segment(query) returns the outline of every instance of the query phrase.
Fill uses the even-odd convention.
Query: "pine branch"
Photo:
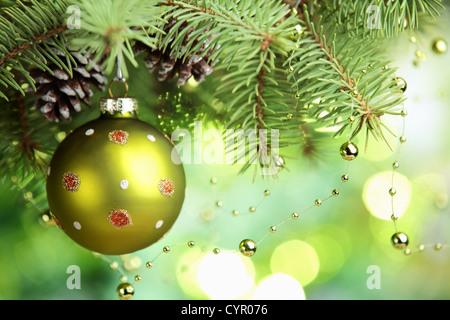
[[[55,62],[69,70],[67,63],[62,61],[48,50],[47,44],[50,43],[62,51],[66,53],[64,32],[67,28],[63,18],[66,10],[66,5],[64,1],[60,0],[55,1],[45,0],[40,2],[32,0],[28,5],[18,1],[16,6],[2,8],[0,19],[0,83],[6,89],[11,87],[25,95],[22,85],[22,81],[34,89],[34,79],[31,78],[27,70],[29,65],[35,65],[44,70],[51,72],[46,65],[47,61],[50,60]],[[6,99],[9,97],[0,89],[0,96]]]
[[[404,0],[386,1],[372,0],[350,1],[333,0],[328,9],[330,12],[334,12],[337,18],[338,25],[343,32],[349,32],[353,34],[363,33],[373,37],[394,37],[407,30],[414,30],[418,29],[421,15],[425,15],[433,19],[440,15],[439,10],[444,8],[440,0]]]
[[[27,120],[25,107],[24,100],[22,96],[18,96],[17,99],[18,110],[20,129],[21,127],[20,133],[21,131],[20,141],[17,145],[23,155],[32,161],[36,159],[35,154],[35,150],[41,148],[41,144],[37,142],[33,142],[29,133],[29,126]]]
[[[3,56],[0,62],[0,67],[2,67],[8,60],[17,58],[19,56],[24,52],[31,48],[36,42],[41,42],[50,38],[57,34],[59,34],[67,29],[67,27],[65,26],[60,26],[59,28],[51,30],[49,30],[44,34],[38,36],[34,38],[27,44],[22,44],[22,45],[18,47],[14,47],[12,51],[10,53]]]
[[[298,15],[304,30],[299,44],[299,48],[293,58],[299,60],[293,64],[294,74],[299,76],[296,82],[302,103],[309,108],[311,116],[324,124],[341,126],[335,136],[343,134],[345,130],[350,129],[352,139],[364,128],[376,137],[386,141],[383,130],[381,116],[387,113],[401,115],[401,104],[404,99],[401,90],[401,86],[396,80],[395,69],[387,67],[387,62],[378,47],[382,42],[362,37],[335,33],[331,39],[326,34],[335,27],[335,22],[328,14],[325,19],[321,14],[330,12],[319,5],[309,8],[305,5]],[[313,105],[313,101],[319,102]]]
[[[217,96],[228,114],[227,128],[240,128],[244,130],[252,129],[256,130],[272,128],[280,123],[281,114],[290,115],[289,119],[299,119],[297,115],[293,117],[289,106],[293,105],[295,100],[289,84],[286,80],[287,76],[286,71],[281,69],[283,57],[295,46],[289,36],[294,28],[293,19],[286,18],[288,7],[278,1],[237,1],[233,2],[220,0],[212,1],[160,1],[160,5],[165,7],[164,18],[168,20],[175,17],[177,21],[160,42],[160,49],[167,50],[177,59],[190,59],[198,48],[187,45],[182,48],[182,41],[176,40],[184,38],[184,34],[178,32],[178,26],[184,23],[189,24],[183,30],[198,30],[190,36],[201,44],[206,42],[211,53],[210,60],[221,60],[216,72],[221,83],[217,88]],[[270,141],[262,140],[251,146],[249,152],[256,150],[259,155],[257,162],[270,153]],[[246,158],[245,170],[253,159]],[[210,29],[207,35],[203,32],[206,28]],[[227,143],[237,137],[233,136],[228,139]],[[242,146],[236,144],[234,151]]]
[[[124,77],[128,79],[128,73],[126,61],[129,61],[133,66],[137,67],[138,65],[133,53],[132,46],[133,42],[139,41],[148,46],[153,48],[157,45],[155,35],[162,32],[161,27],[165,21],[160,18],[161,14],[161,10],[157,5],[157,0],[149,0],[144,3],[140,0],[75,0],[70,3],[79,7],[83,16],[80,30],[75,29],[70,31],[71,41],[73,48],[94,56],[93,63],[97,63],[102,62],[102,68],[110,75],[115,69],[118,60]]]
[[[45,176],[48,163],[51,153],[56,147],[57,142],[55,136],[57,129],[55,125],[43,120],[40,111],[31,107],[33,104],[30,98],[24,97],[17,91],[10,90],[9,95],[10,101],[4,104],[0,110],[0,116],[3,120],[3,124],[0,129],[0,134],[4,137],[0,149],[0,172],[1,176],[15,176],[21,179],[25,178],[29,174]]]
[[[256,111],[256,121],[258,122],[257,127],[258,129],[262,129],[265,127],[264,120],[264,114],[263,110],[264,102],[264,79],[267,73],[266,73],[265,69],[261,68],[257,76],[257,94],[255,98],[256,99],[256,103],[255,107]]]
[[[197,31],[191,37],[192,41],[197,38],[199,47],[202,42],[206,41],[215,54],[209,58],[213,60],[221,57],[223,64],[231,63],[233,57],[221,53],[228,48],[236,48],[245,41],[251,42],[255,41],[259,42],[262,49],[266,48],[270,42],[277,49],[288,50],[288,46],[293,45],[281,37],[276,37],[276,33],[282,30],[286,23],[280,24],[276,30],[268,30],[285,16],[284,11],[286,7],[273,0],[267,1],[246,1],[206,0],[202,1],[196,0],[163,0],[158,4],[166,9],[163,14],[164,19],[176,18],[178,22],[162,38],[162,34],[156,35],[161,49],[166,49],[170,43],[170,54],[183,59],[193,55],[198,48],[192,48],[188,46],[181,52],[182,41],[184,34],[178,34],[178,26],[184,23],[188,23],[188,27],[183,29],[183,33],[191,28]],[[210,27],[210,31],[207,35],[201,31]],[[208,39],[210,33],[214,35],[213,39]],[[175,37],[179,41],[170,41]],[[260,20],[264,17],[269,20]]]

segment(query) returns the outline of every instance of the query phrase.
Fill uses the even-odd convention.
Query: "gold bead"
[[[146,268],[149,269],[151,269],[153,267],[153,263],[149,261],[146,263]]]
[[[334,189],[332,192],[333,197],[334,196],[338,196],[339,194],[339,190],[338,189]]]
[[[133,297],[134,293],[134,288],[131,284],[127,283],[122,283],[117,287],[116,292],[118,296],[121,300],[129,300]]]
[[[397,221],[398,219],[398,217],[394,214],[391,215],[391,220],[393,221]]]
[[[340,149],[340,153],[343,159],[346,160],[353,160],[357,157],[358,153],[358,149],[356,145],[349,141],[343,144]]]
[[[43,225],[47,226],[51,226],[55,225],[55,222],[52,215],[50,211],[45,211],[47,212],[43,212],[40,216],[40,221]]]
[[[254,213],[256,210],[257,209],[253,206],[249,208],[249,212],[252,213]]]
[[[323,203],[322,202],[320,199],[316,199],[315,201],[315,205],[318,206],[319,206]]]
[[[117,270],[119,266],[119,265],[117,261],[114,261],[109,264],[110,269],[115,270]]]
[[[269,196],[270,194],[270,190],[265,190],[264,193],[265,196]]]
[[[285,166],[285,161],[283,157],[281,156],[280,156],[276,158],[274,162],[275,167],[277,172],[282,170]]]
[[[389,193],[391,196],[395,196],[396,194],[396,189],[394,188],[390,188]]]
[[[442,244],[440,243],[438,243],[434,246],[434,250],[437,251],[438,251],[442,249]]]
[[[214,254],[217,255],[220,253],[220,249],[218,248],[214,248],[213,251]]]
[[[24,196],[23,194],[25,200],[28,201],[32,201],[33,199],[33,193],[31,192],[26,192],[25,194],[24,192]]]
[[[189,245],[187,246],[191,248],[195,246],[195,245],[194,241],[190,241],[186,244]]]
[[[397,82],[397,83],[400,87],[401,92],[406,92],[407,88],[407,84],[406,80],[400,77],[396,77],[395,79]]]
[[[295,8],[293,8],[291,9],[292,15],[297,15],[298,13],[297,9]]]
[[[136,275],[134,278],[134,279],[136,282],[140,282],[142,279],[143,278],[139,275]]]
[[[410,37],[410,42],[412,43],[416,43],[416,38],[413,36]]]
[[[364,69],[360,72],[364,75],[367,74],[367,70]]]
[[[249,239],[245,239],[244,241],[243,239],[239,245],[240,252],[245,256],[249,257],[254,255],[256,251],[256,244],[253,240]]]
[[[403,233],[399,232],[397,233],[395,233],[391,238],[392,243],[395,248],[400,249],[404,249],[408,246],[409,242],[407,235]]]
[[[293,66],[289,66],[289,70],[288,68],[289,73],[295,72],[294,71],[294,67]]]
[[[222,208],[223,202],[219,200],[219,201],[216,202],[216,206],[220,208],[221,206]]]
[[[346,174],[344,174],[341,178],[341,179],[343,182],[347,182],[349,179],[348,175]]]
[[[164,248],[163,246],[163,252],[166,253],[170,252],[170,247],[169,246],[165,246]]]
[[[406,117],[408,113],[406,109],[403,109],[401,112],[401,116],[404,117]]]
[[[275,226],[271,226],[269,229],[269,230],[271,233],[275,233],[277,231],[277,227]]]
[[[133,272],[134,270],[138,270],[140,267],[142,262],[140,257],[131,255],[129,256],[121,256],[121,258],[123,262],[124,267],[126,271]]]
[[[420,60],[424,61],[426,60],[426,56],[425,53],[420,50],[418,50],[416,51],[416,55]]]
[[[350,116],[348,119],[349,124],[350,123],[353,123],[355,121],[355,117],[354,116]]]
[[[383,66],[382,69],[384,71],[389,69],[389,66],[385,65],[387,66]]]
[[[291,219],[295,219],[293,220],[298,219],[299,215],[297,212],[293,212],[295,213],[292,213],[291,217],[293,218]]]
[[[447,42],[443,39],[437,39],[433,41],[432,47],[433,51],[437,54],[441,54],[446,52],[448,47],[447,44]]]
[[[405,136],[401,136],[399,140],[401,143],[407,142],[406,141],[406,137]]]
[[[298,93],[296,93],[294,97],[296,98],[294,99],[298,99],[296,100],[300,99],[300,94]]]
[[[235,217],[236,216],[239,214],[239,211],[237,210],[233,210],[232,213]]]
[[[425,248],[426,247],[422,244],[418,246],[419,251],[423,252]]]
[[[411,250],[409,249],[405,249],[404,252],[405,255],[410,255],[411,254]]]
[[[394,162],[393,164],[393,168],[396,169],[400,168],[399,167],[399,163],[398,162]]]
[[[121,283],[122,282],[126,282],[127,280],[127,276],[126,275],[122,275],[120,278]]]

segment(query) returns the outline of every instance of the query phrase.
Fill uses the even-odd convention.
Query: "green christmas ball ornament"
[[[164,237],[169,231],[179,216],[185,196],[185,173],[179,156],[169,138],[152,126],[138,119],[136,115],[138,104],[136,98],[103,98],[100,103],[101,116],[71,132],[61,143],[55,152],[48,169],[47,188],[47,196],[50,209],[56,223],[70,238],[83,247],[95,252],[110,255],[121,255],[144,249]]]

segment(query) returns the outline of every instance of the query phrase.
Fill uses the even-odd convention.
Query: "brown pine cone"
[[[159,81],[172,81],[178,74],[177,85],[183,86],[192,76],[198,82],[203,82],[207,76],[211,74],[216,61],[212,63],[207,63],[207,62],[212,52],[212,48],[202,56],[202,55],[209,46],[205,40],[197,52],[195,54],[188,56],[185,62],[175,59],[175,55],[171,56],[169,52],[165,52],[159,49],[153,49],[140,42],[136,43],[134,47],[134,51],[136,55],[144,52],[148,54],[145,58],[145,63],[150,72],[152,73],[157,70],[157,77]],[[187,32],[179,51],[184,52],[186,46],[190,40],[190,34],[195,30],[191,27]],[[173,18],[171,18],[163,30],[167,33],[176,24],[177,20]],[[187,27],[187,23],[183,23],[179,28],[179,32],[180,32]],[[194,47],[198,44],[198,40],[196,39],[191,46]],[[203,32],[209,32],[209,27]],[[169,45],[167,51],[169,51],[171,46]]]
[[[69,73],[52,63],[48,67],[53,71],[53,75],[48,72],[37,68],[30,71],[30,76],[36,80],[37,84],[37,89],[35,93],[39,97],[34,106],[40,110],[48,120],[58,122],[61,120],[71,120],[71,115],[74,111],[78,112],[81,111],[81,102],[90,105],[90,98],[93,94],[90,85],[94,85],[104,92],[107,80],[103,72],[98,65],[94,64],[91,70],[87,70],[86,66],[91,62],[90,59],[75,51],[69,51],[74,58],[77,66],[73,68],[73,77],[70,77]],[[58,56],[65,57],[64,53],[57,49],[51,48]]]

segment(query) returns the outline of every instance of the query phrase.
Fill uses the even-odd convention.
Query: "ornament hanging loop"
[[[119,59],[117,59],[117,73],[113,80],[111,82],[109,86],[109,93],[111,98],[126,97],[127,97],[128,93],[128,88],[129,90],[128,84],[123,76],[123,74],[121,68]],[[119,96],[115,96],[112,91],[113,84],[114,84],[117,83],[124,85],[125,89],[125,93],[123,95]]]

